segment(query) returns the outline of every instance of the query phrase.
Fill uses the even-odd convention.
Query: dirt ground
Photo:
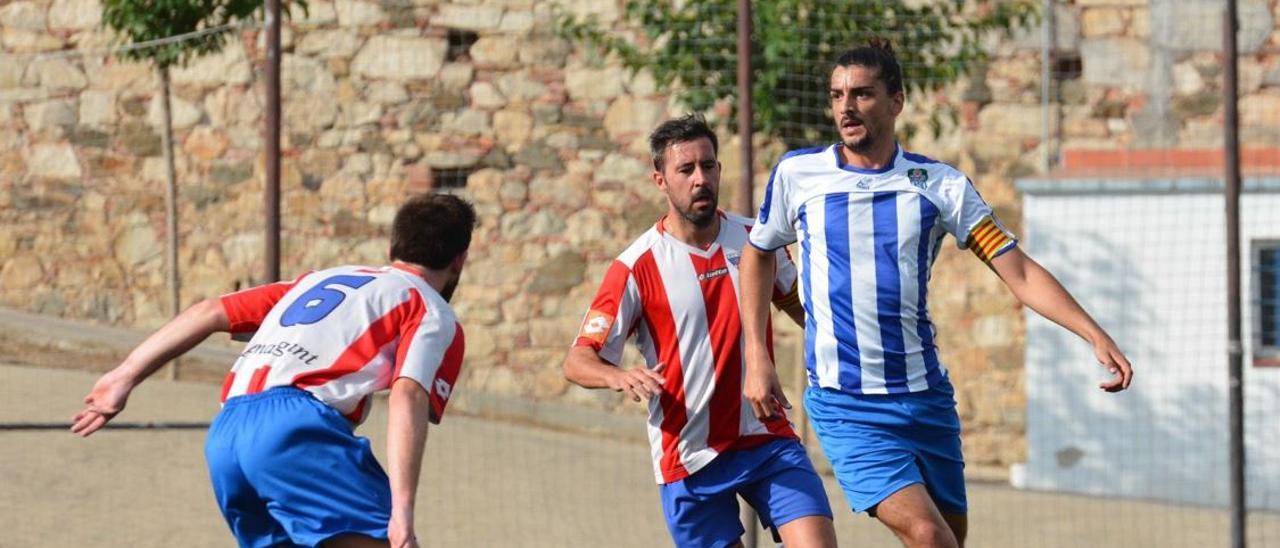
[[[427,546],[669,546],[639,424],[634,443],[468,417],[458,414],[431,432],[420,491],[418,529]],[[0,432],[0,547],[121,546],[230,546],[234,544],[213,502],[202,457],[203,431],[158,431],[112,430],[82,440],[63,431]],[[972,547],[1118,547],[1227,546],[1227,514],[1221,510],[1021,491],[998,485],[973,482],[970,487]],[[0,423],[66,422],[97,375],[81,371],[6,365],[0,367]],[[208,421],[218,411],[216,384],[156,380],[140,387],[120,421]],[[841,546],[897,546],[893,538],[873,519],[851,514],[832,478],[826,478]],[[1250,546],[1280,546],[1280,517],[1267,514],[1250,519]],[[382,401],[362,430],[381,454],[385,424]]]
[[[444,424],[431,430],[419,494],[418,531],[426,546],[593,546],[646,547],[670,545],[660,510],[641,419],[605,421],[606,434],[587,435],[465,415],[463,406],[454,406]],[[94,546],[123,547],[235,545],[213,501],[202,456],[204,430],[108,430],[85,440],[57,430],[19,431],[0,429],[0,548]],[[1223,510],[1017,490],[999,482],[976,480],[992,476],[985,473],[970,478],[970,547],[1211,547],[1228,545],[1228,516]],[[143,334],[131,330],[81,324],[0,309],[0,425],[67,422],[100,371],[112,367]],[[163,370],[136,392],[119,421],[209,422],[217,411],[217,386],[236,351],[224,342],[211,340],[184,359],[179,382],[169,381]],[[838,537],[842,546],[899,546],[893,537],[873,519],[851,513],[832,477],[823,478],[835,512]],[[1280,515],[1255,513],[1248,522],[1250,547],[1280,546]],[[385,402],[380,401],[359,433],[370,438],[381,459],[384,445]],[[565,417],[563,409],[549,422],[581,426],[590,416]],[[827,469],[818,452],[813,453],[819,469]],[[763,534],[759,546],[771,546]]]

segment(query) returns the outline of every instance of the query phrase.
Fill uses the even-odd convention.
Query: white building
[[[1227,309],[1225,210],[1221,178],[1107,178],[1020,180],[1024,209],[1023,250],[1050,270],[1117,341],[1135,366],[1135,381],[1130,391],[1108,395],[1096,387],[1107,374],[1097,365],[1088,344],[1027,309],[1026,314],[1027,459],[1024,482],[1027,488],[1220,506],[1228,504]],[[1248,505],[1252,508],[1280,510],[1280,359],[1280,196],[1280,177],[1246,177],[1240,207]]]

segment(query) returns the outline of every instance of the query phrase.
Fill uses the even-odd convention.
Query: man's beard
[[[697,194],[691,198],[688,208],[683,208],[679,211],[684,218],[698,228],[706,228],[712,224],[716,216],[716,211],[718,204],[717,196],[708,190],[707,192]],[[696,211],[694,208],[694,202],[704,198],[709,199],[712,206],[702,211]]]
[[[846,140],[842,141],[843,146],[852,152],[860,154],[866,154],[871,152],[877,142],[877,137],[872,131],[865,119],[848,115],[844,118],[853,118],[861,122],[864,132],[861,138],[857,138],[853,140]],[[840,124],[837,124],[837,131],[841,130]]]
[[[868,154],[873,150],[877,140],[876,136],[871,133],[868,127],[864,124],[864,136],[851,140],[846,140],[842,143],[844,147],[852,152],[860,154]]]
[[[843,146],[850,151],[860,154],[868,154],[873,150],[875,141],[871,135],[867,134],[859,139],[843,142]]]
[[[460,271],[453,279],[447,282],[440,292],[441,297],[447,302],[451,302],[451,299],[459,283],[461,275]]]

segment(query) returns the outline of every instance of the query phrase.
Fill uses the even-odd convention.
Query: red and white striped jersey
[[[786,416],[766,423],[757,420],[742,395],[742,380],[745,364],[740,316],[738,262],[750,228],[750,220],[721,212],[720,234],[707,250],[688,245],[664,230],[665,218],[641,236],[612,263],[584,319],[575,346],[590,346],[603,360],[619,365],[627,338],[634,341],[650,368],[665,363],[663,393],[649,402],[648,431],[656,479],[661,484],[675,482],[696,472],[725,450],[753,447],[776,437],[796,437]],[[773,300],[795,299],[796,270],[784,249],[778,251]]]
[[[222,386],[222,400],[279,386],[292,386],[308,391],[358,425],[366,418],[372,393],[386,389],[399,377],[410,377],[426,389],[430,396],[431,422],[439,423],[459,373],[464,352],[464,333],[448,303],[416,273],[396,267],[343,266],[308,273],[291,282],[279,282],[225,295],[221,299],[233,333],[255,332]]]

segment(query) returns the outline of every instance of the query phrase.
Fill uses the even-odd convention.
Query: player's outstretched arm
[[[774,253],[760,250],[748,243],[742,250],[739,268],[740,304],[746,353],[746,372],[743,382],[743,394],[751,406],[756,417],[762,420],[774,419],[778,416],[777,405],[790,409],[790,404],[783,391],[774,366],[767,349],[769,305],[777,259]]]
[[[1041,315],[1080,336],[1092,345],[1099,364],[1116,376],[1112,379],[1099,385],[1108,392],[1116,392],[1129,388],[1133,375],[1131,365],[1114,341],[1093,319],[1058,281],[1054,276],[1015,246],[991,261],[991,267],[1021,302]]]
[[[183,311],[155,332],[134,349],[122,363],[102,376],[84,399],[85,408],[74,416],[71,431],[82,436],[87,436],[98,430],[123,409],[132,390],[164,364],[188,351],[215,332],[229,330],[230,324],[220,300],[212,298],[200,302]]]
[[[418,547],[414,523],[416,497],[431,412],[429,393],[415,380],[403,376],[393,383],[389,399],[387,436],[388,472],[392,496],[391,520],[388,524],[389,545],[393,547]]]
[[[661,375],[665,364],[659,364],[652,369],[646,367],[620,368],[602,360],[592,348],[584,346],[576,346],[571,348],[562,366],[563,372],[567,380],[585,388],[596,389],[605,388],[624,393],[637,402],[650,399],[661,394],[665,378]]]

